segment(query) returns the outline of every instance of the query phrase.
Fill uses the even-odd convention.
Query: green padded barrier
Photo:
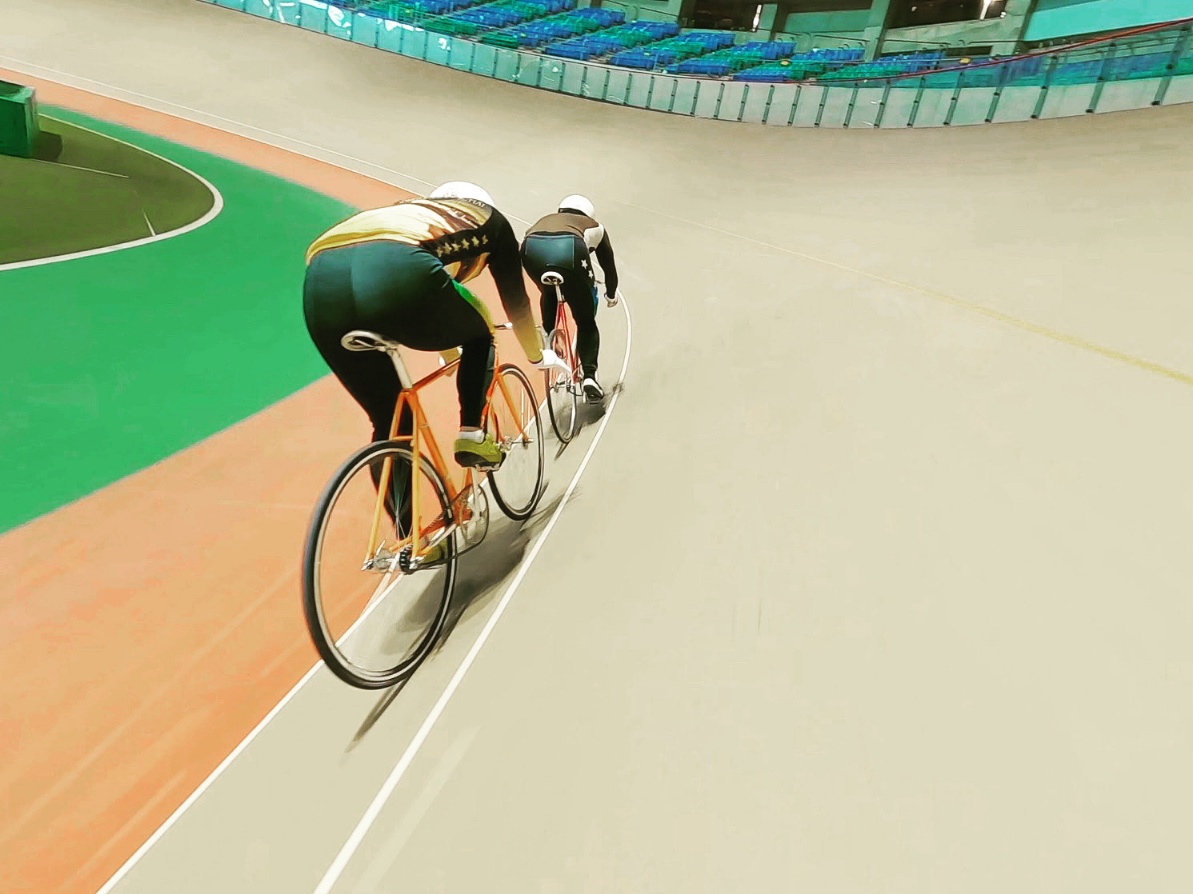
[[[326,33],[328,18],[328,5],[317,0],[299,0],[298,25],[306,30],[322,33]]]
[[[276,18],[273,0],[244,0],[244,11],[248,13],[259,17],[272,19]]]
[[[369,14],[357,12],[353,17],[350,39],[354,42],[373,47],[378,46],[378,34],[381,21],[378,17]]]
[[[28,158],[33,156],[37,145],[39,131],[34,90],[26,86],[0,81],[0,154]]]
[[[352,40],[353,20],[351,13],[340,8],[332,6],[327,10],[326,29],[326,34],[345,40]]]

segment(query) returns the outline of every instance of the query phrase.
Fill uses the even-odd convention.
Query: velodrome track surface
[[[318,671],[110,888],[123,892],[476,891],[1183,891],[1189,889],[1191,681],[1190,552],[1193,352],[1187,227],[1193,107],[1021,125],[896,133],[770,130],[622,109],[472,78],[190,1],[9,0],[0,64],[144,103],[304,151],[413,189],[456,176],[481,181],[512,214],[530,220],[575,189],[597,201],[619,252],[633,324],[604,311],[603,378],[612,383],[629,349],[625,388],[572,496],[522,577],[514,564],[539,534],[598,431],[594,424],[553,466],[548,506],[528,533],[498,527],[466,578],[476,596],[442,650],[393,700],[350,690]]]

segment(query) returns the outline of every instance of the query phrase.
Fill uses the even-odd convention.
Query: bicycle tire
[[[547,390],[546,401],[552,428],[561,444],[568,444],[579,431],[579,401],[577,373],[577,362],[565,323],[565,327],[556,327],[556,343],[552,346],[557,355],[567,363],[571,372],[566,385],[566,396],[558,410],[555,401],[561,394],[561,382],[562,374],[555,370],[547,370],[544,374],[544,380]],[[564,405],[571,408],[567,413],[562,412]]]
[[[502,493],[502,470],[509,461],[509,455],[500,467],[487,473],[494,498],[502,512],[511,519],[520,521],[529,518],[533,513],[544,491],[545,452],[541,418],[538,409],[538,402],[528,377],[520,368],[513,364],[503,364],[496,373],[512,380],[506,383],[514,400],[522,399],[523,405],[530,409],[529,433],[534,445],[532,452],[536,458],[535,486],[530,497],[521,505],[515,505],[509,492]],[[493,398],[488,411],[489,415],[487,422],[492,422],[493,404],[505,403],[499,389],[495,389]]]
[[[443,630],[454,591],[458,555],[455,532],[448,536],[447,555],[443,564],[443,591],[431,623],[411,654],[393,667],[376,672],[356,666],[341,651],[326,621],[319,578],[323,539],[337,498],[355,474],[367,470],[370,460],[389,453],[411,465],[412,451],[397,441],[380,441],[362,447],[345,460],[325,486],[312,513],[304,548],[302,580],[304,614],[309,634],[317,651],[324,663],[340,680],[359,689],[372,690],[388,688],[412,674],[432,650]],[[452,510],[444,480],[425,456],[420,456],[421,469],[431,483],[439,501],[443,519],[449,525],[452,520]]]

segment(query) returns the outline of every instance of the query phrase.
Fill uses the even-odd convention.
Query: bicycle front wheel
[[[349,457],[328,483],[317,504],[310,523],[303,560],[303,604],[308,629],[319,655],[337,678],[360,689],[382,689],[393,685],[412,673],[432,649],[443,628],[454,587],[457,555],[452,510],[445,482],[426,458],[421,456],[417,475],[411,476],[412,452],[397,441],[370,443]],[[439,563],[411,571],[409,527],[419,530],[419,554],[438,547]],[[413,503],[418,502],[418,520],[412,525]],[[384,482],[384,500],[377,495]]]
[[[541,418],[538,412],[538,402],[528,378],[520,368],[512,364],[504,364],[496,372],[502,379],[496,384],[488,412],[487,429],[506,454],[500,467],[488,473],[494,497],[504,514],[515,520],[524,520],[533,513],[543,493],[545,457]]]

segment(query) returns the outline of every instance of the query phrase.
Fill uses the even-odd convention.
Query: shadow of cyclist
[[[494,506],[491,510],[491,527],[482,543],[460,557],[453,597],[444,626],[435,645],[418,668],[440,651],[460,621],[475,614],[492,600],[498,589],[508,585],[507,580],[522,563],[531,544],[545,526],[563,498],[560,494],[552,502],[540,504],[531,518],[520,524],[505,519]],[[370,709],[347,747],[350,752],[374,728],[418,669],[414,673],[384,692]]]
[[[442,634],[431,654],[437,654],[460,621],[475,614],[492,600],[498,591],[508,586],[508,579],[522,563],[531,545],[555,510],[561,498],[557,497],[549,503],[540,503],[532,517],[521,523],[506,520],[495,506],[491,508],[491,527],[482,543],[460,557],[455,591]]]
[[[573,448],[580,433],[587,427],[597,422],[606,415],[612,397],[624,391],[624,384],[619,382],[608,390],[601,401],[594,403],[582,400],[577,407],[576,431],[572,439],[565,443],[561,442],[556,438],[552,438],[556,446],[554,456],[556,460],[562,457],[569,448]]]

